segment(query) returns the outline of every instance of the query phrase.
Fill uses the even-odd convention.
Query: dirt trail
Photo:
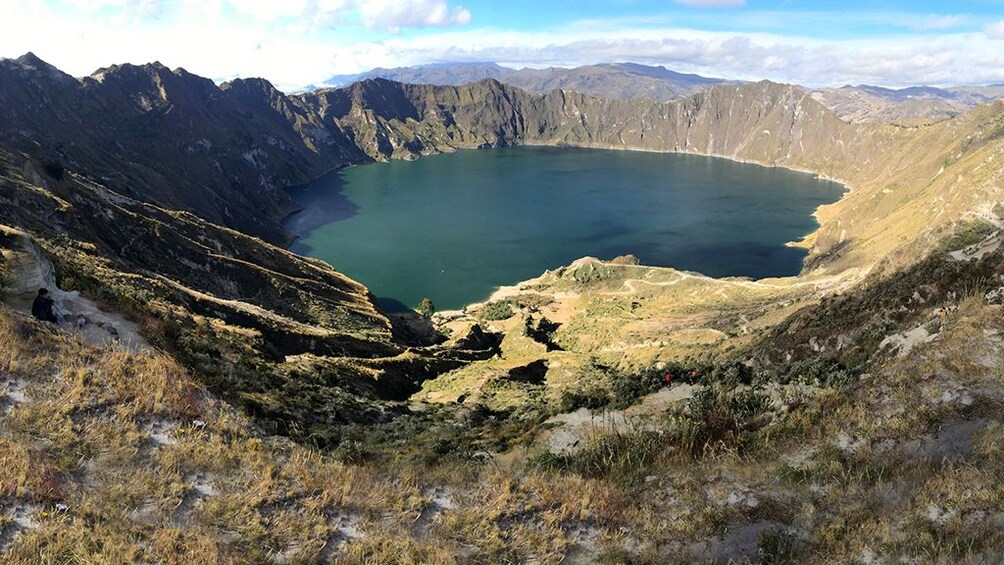
[[[54,268],[42,250],[29,240],[23,239],[9,260],[6,292],[8,304],[13,311],[28,313],[39,288],[47,288],[56,304],[55,311],[60,320],[58,326],[62,330],[79,335],[86,342],[101,346],[116,344],[132,351],[150,348],[149,343],[140,335],[137,325],[116,313],[103,311],[91,300],[74,291],[65,291],[58,288],[55,282]]]

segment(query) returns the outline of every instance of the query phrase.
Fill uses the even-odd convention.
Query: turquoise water
[[[701,156],[551,147],[516,147],[424,157],[416,161],[372,164],[340,170],[291,193],[304,209],[287,220],[285,227],[300,237],[292,250],[327,261],[340,271],[368,286],[387,308],[414,307],[424,297],[430,297],[439,309],[453,309],[485,298],[499,285],[513,284],[587,255],[607,259],[631,252],[648,265],[669,266],[716,276],[784,276],[799,273],[805,252],[783,245],[816,229],[811,213],[821,204],[836,201],[844,187],[807,174]]]

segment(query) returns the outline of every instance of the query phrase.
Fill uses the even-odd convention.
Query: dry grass
[[[7,541],[0,549],[0,561],[16,563],[61,562],[261,563],[266,562],[424,563],[522,560],[536,555],[542,562],[558,562],[569,543],[562,529],[574,521],[598,521],[609,509],[611,496],[595,481],[538,474],[522,483],[489,468],[384,464],[380,467],[349,465],[285,439],[260,435],[251,421],[200,388],[174,360],[160,354],[94,349],[0,310],[0,344],[5,345],[0,380],[24,388],[24,402],[13,402],[0,413],[0,458],[5,472],[0,482],[0,512]],[[34,527],[22,528],[11,521],[15,508],[29,506]],[[590,510],[596,499],[607,501]]]
[[[283,439],[260,434],[251,420],[198,387],[176,363],[165,356],[93,349],[0,310],[0,382],[17,384],[22,396],[0,396],[0,541],[0,561],[15,563],[159,562],[164,563],[558,563],[570,556],[591,556],[603,562],[666,562],[758,559],[758,550],[803,562],[909,559],[919,561],[994,560],[1001,555],[1004,491],[1004,428],[998,416],[1004,403],[999,371],[1004,355],[1004,323],[998,310],[969,299],[961,305],[938,341],[878,370],[849,389],[830,389],[805,400],[804,405],[758,433],[742,450],[716,447],[695,455],[666,445],[624,444],[664,451],[632,468],[631,482],[601,472],[593,478],[510,459],[506,466],[465,463],[426,465],[409,458],[382,457],[378,464],[349,464]],[[14,520],[17,507],[36,525],[26,529]]]

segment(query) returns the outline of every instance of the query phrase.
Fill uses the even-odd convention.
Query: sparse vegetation
[[[0,311],[0,383],[17,383],[14,395],[0,395],[0,457],[7,474],[0,481],[4,560],[17,563],[35,560],[263,562],[269,560],[362,562],[387,559],[557,562],[576,550],[623,560],[673,561],[681,555],[667,549],[707,543],[708,555],[729,555],[743,545],[731,537],[753,523],[754,550],[743,558],[768,562],[847,561],[869,550],[879,557],[948,561],[986,558],[1004,543],[991,513],[1004,499],[999,487],[999,403],[992,392],[1004,347],[999,309],[968,297],[930,348],[904,359],[868,365],[869,379],[825,352],[799,360],[763,365],[731,361],[654,364],[640,371],[599,366],[584,387],[564,390],[560,409],[617,410],[670,383],[699,384],[692,398],[648,419],[590,439],[574,453],[533,453],[527,446],[553,407],[541,398],[519,409],[495,410],[473,401],[423,409],[369,425],[340,426],[335,449],[323,451],[261,433],[253,420],[229,407],[191,378],[188,370],[165,356],[88,348],[66,335]],[[240,354],[239,343],[205,335],[185,347],[203,363]],[[356,393],[369,385],[350,374],[304,366],[298,380],[313,374]],[[190,341],[211,327],[192,328],[180,320],[162,326],[163,334]],[[250,358],[225,370],[261,374],[266,368]],[[16,505],[29,514],[33,527],[21,527],[8,518]],[[542,385],[507,381],[507,385],[528,389]]]
[[[436,312],[436,308],[430,298],[424,297],[416,308],[416,310],[419,314],[426,318],[431,318],[434,313]]]
[[[493,301],[486,304],[479,313],[480,320],[488,321],[499,321],[511,318],[513,315],[511,301],[507,299]]]

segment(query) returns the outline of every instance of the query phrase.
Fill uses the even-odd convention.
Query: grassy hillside
[[[467,449],[485,430],[473,417],[427,431],[450,443],[410,439],[405,429],[394,432],[405,443],[361,460],[350,450],[325,454],[261,432],[254,423],[208,392],[165,354],[96,349],[4,310],[0,311],[0,437],[5,478],[0,483],[0,551],[5,562],[324,562],[578,562],[673,562],[760,559],[808,562],[904,558],[924,561],[993,560],[1001,559],[1002,445],[1000,366],[1004,359],[1000,308],[965,299],[929,344],[876,364],[857,380],[827,383],[793,380],[786,383],[713,377],[692,399],[610,436],[600,435],[569,455],[517,447],[494,463]]]

